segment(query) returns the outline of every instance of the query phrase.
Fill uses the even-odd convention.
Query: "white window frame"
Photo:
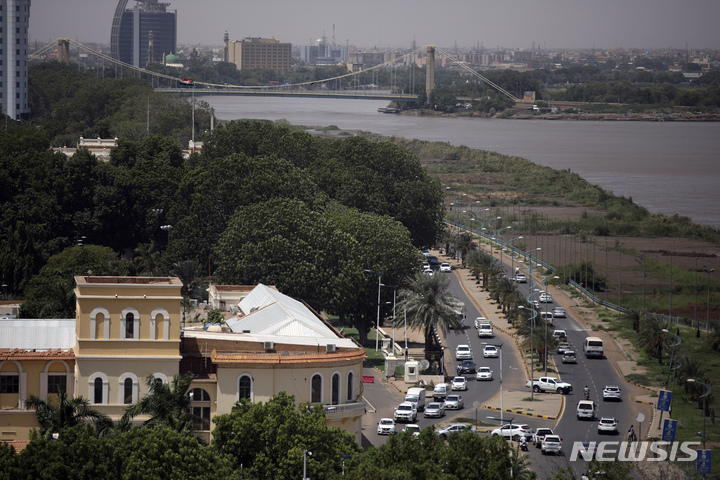
[[[236,382],[236,401],[241,401],[240,392],[240,388],[239,384],[240,380],[244,377],[248,377],[250,380],[250,399],[249,397],[250,402],[254,402],[254,380],[253,376],[249,373],[242,373],[237,376]]]
[[[89,377],[88,384],[89,385],[88,396],[90,403],[94,405],[105,404],[105,405],[109,404],[109,380],[106,374],[102,372],[95,372]],[[94,392],[96,378],[102,379],[102,399],[100,403],[96,402]]]
[[[135,308],[129,307],[122,311],[121,316],[121,333],[120,337],[124,340],[136,340],[140,338],[139,334],[139,330],[140,316],[138,312]],[[133,316],[133,335],[132,339],[126,337],[127,327],[126,329],[127,314],[132,312]]]
[[[124,402],[125,400],[125,380],[129,378],[132,379],[132,397],[131,404],[137,403],[139,398],[139,382],[138,378],[135,374],[130,372],[125,372],[119,379],[118,386],[119,384],[118,404],[123,405],[129,405]]]
[[[103,339],[109,339],[110,327],[110,315],[108,310],[102,307],[97,307],[91,312],[90,317],[90,339],[97,339],[96,335],[97,327],[97,315],[101,313],[104,317],[103,322]]]

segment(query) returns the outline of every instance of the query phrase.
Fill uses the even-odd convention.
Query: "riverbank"
[[[492,115],[475,112],[466,112],[462,111],[451,113],[429,110],[401,110],[398,115],[416,116],[458,117],[513,120],[558,120],[581,121],[627,121],[650,122],[720,122],[719,114],[689,113],[673,113],[669,114],[661,113],[590,113],[586,112],[570,113],[541,113],[517,112],[511,115],[502,112]]]

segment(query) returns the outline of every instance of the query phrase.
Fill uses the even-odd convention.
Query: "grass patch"
[[[543,401],[542,399],[533,397],[526,397],[521,400],[523,401],[530,401],[539,402]]]

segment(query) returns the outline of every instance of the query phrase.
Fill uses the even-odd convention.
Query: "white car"
[[[553,299],[551,294],[542,292],[539,296],[539,301],[542,303],[549,303],[553,302]]]
[[[606,386],[603,391],[603,400],[621,400],[621,389],[617,386]]]
[[[424,269],[422,273],[425,275],[432,276],[434,275],[434,271],[430,268],[428,267]]]
[[[562,307],[557,306],[553,310],[553,316],[557,318],[565,318],[566,316],[566,310]]]
[[[612,417],[602,417],[598,424],[598,434],[607,433],[614,434],[618,434],[618,428],[616,419]]]
[[[485,381],[491,381],[493,378],[493,374],[492,370],[488,367],[480,367],[477,371],[476,376],[476,380],[481,381],[481,380]]]
[[[473,359],[472,358],[472,352],[469,346],[470,345],[457,345],[455,355],[457,360]]]
[[[527,282],[527,278],[525,274],[521,273],[516,273],[514,280],[519,283],[525,283]]]
[[[446,272],[448,273],[452,271],[452,269],[449,263],[441,263],[440,268],[440,272]]]
[[[458,410],[464,408],[464,401],[462,396],[455,394],[447,396],[444,402],[445,409],[451,409]]]
[[[498,356],[498,349],[493,345],[486,345],[483,350],[483,357],[486,358],[497,358]]]
[[[544,456],[551,453],[559,455],[563,455],[562,446],[562,442],[559,436],[553,434],[551,435],[546,435],[543,439],[541,445],[541,452]]]
[[[505,438],[509,438],[514,440],[518,440],[522,435],[527,439],[531,439],[533,434],[533,429],[529,425],[523,424],[508,424],[500,427],[496,429],[492,430],[491,435],[494,436],[501,435]]]
[[[407,402],[402,402],[397,408],[394,414],[394,421],[397,422],[404,421],[408,423],[412,423],[416,421],[417,415],[417,411],[413,403]]]
[[[379,421],[377,431],[378,435],[387,435],[396,433],[396,428],[394,420],[390,418],[383,418]]]
[[[435,431],[435,433],[439,435],[444,438],[447,438],[450,434],[455,433],[460,433],[468,431],[469,432],[475,433],[476,428],[472,426],[464,424],[451,424],[446,427]]]
[[[486,318],[482,316],[476,318],[474,324],[476,329],[478,329],[481,324],[485,324],[488,322],[487,318]]]
[[[403,431],[408,431],[412,432],[412,436],[417,438],[420,434],[421,428],[416,424],[409,424],[408,426],[407,424]]]
[[[439,418],[445,416],[445,408],[444,403],[432,402],[427,405],[424,413],[424,417],[435,417]]]
[[[467,389],[467,381],[465,377],[461,376],[457,376],[453,378],[451,385],[451,390],[454,391],[466,391]]]

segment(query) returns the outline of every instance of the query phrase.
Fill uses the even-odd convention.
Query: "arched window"
[[[133,380],[130,378],[126,378],[123,383],[123,404],[131,404],[133,399]]]
[[[103,404],[103,382],[102,378],[98,377],[93,381],[93,403],[98,404]]]
[[[137,376],[133,373],[127,372],[119,377],[118,382],[118,403],[127,405],[136,403],[139,399],[139,384]]]
[[[352,371],[350,371],[349,373],[348,371],[347,384],[347,401],[354,401],[354,376]]]
[[[134,338],[134,315],[132,312],[128,312],[125,318],[125,334],[124,338],[129,339]]]
[[[204,389],[198,388],[194,388],[189,394],[191,401],[191,411],[194,418],[194,429],[201,431],[210,431],[210,408],[211,400],[209,394]]]
[[[253,400],[252,395],[253,394],[252,389],[253,391],[252,377],[246,374],[242,374],[238,379],[238,401],[242,399],[247,399],[251,401]]]
[[[331,404],[336,405],[340,403],[340,373],[333,373],[331,381]]]
[[[311,381],[311,398],[310,403],[322,403],[322,384],[323,382],[321,374],[313,374]]]

